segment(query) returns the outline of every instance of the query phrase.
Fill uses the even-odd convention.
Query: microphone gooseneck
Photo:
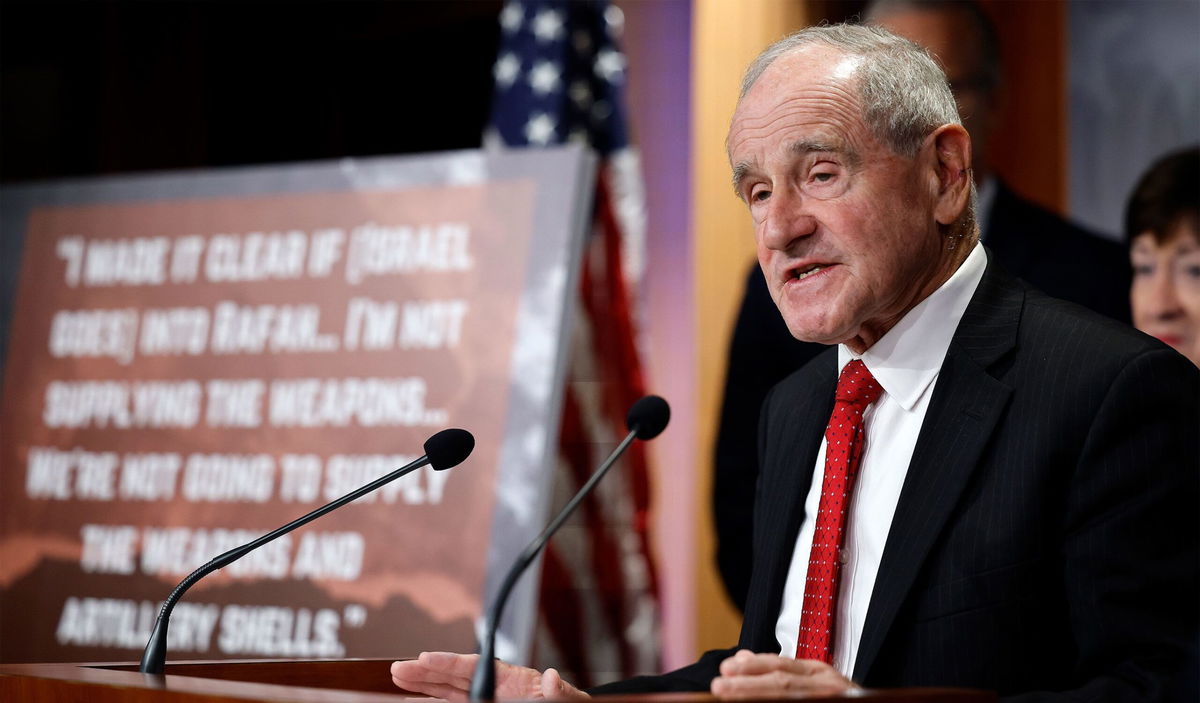
[[[191,573],[179,583],[164,602],[142,656],[139,667],[141,673],[162,674],[165,664],[169,619],[175,605],[189,588],[209,573],[228,565],[252,551],[394,480],[430,463],[435,470],[450,468],[462,462],[474,448],[474,438],[468,431],[459,429],[447,429],[433,435],[425,443],[426,455],[355,490],[251,542],[228,551],[214,558]]]
[[[479,658],[471,682],[469,697],[471,701],[490,701],[494,699],[496,683],[494,655],[496,634],[506,601],[519,578],[553,535],[594,488],[635,439],[652,439],[662,432],[669,420],[670,412],[668,403],[659,396],[645,396],[634,403],[625,419],[629,432],[626,436],[578,492],[535,539],[524,549],[506,575],[487,614],[484,633],[480,642]]]

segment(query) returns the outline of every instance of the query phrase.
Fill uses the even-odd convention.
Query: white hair
[[[839,24],[810,27],[791,34],[766,48],[748,67],[742,82],[739,100],[745,96],[769,66],[780,57],[810,45],[822,44],[863,59],[855,73],[855,81],[864,111],[864,120],[877,138],[897,153],[909,157],[914,156],[927,135],[943,124],[962,124],[956,104],[943,72],[925,49],[910,41],[878,27],[861,25]]]
[[[926,49],[915,43],[876,26],[837,24],[805,28],[769,45],[749,66],[742,81],[739,97],[740,102],[770,65],[780,57],[810,45],[821,44],[837,49],[850,57],[862,58],[852,76],[863,111],[864,121],[875,137],[897,154],[910,159],[916,155],[927,136],[944,124],[962,124],[955,99],[950,90],[945,74]],[[977,193],[972,180],[968,205],[958,219],[947,228],[947,235],[971,245],[978,233],[976,223]]]

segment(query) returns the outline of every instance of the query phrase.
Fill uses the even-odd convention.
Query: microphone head
[[[636,433],[637,438],[644,440],[652,439],[660,434],[668,424],[670,417],[670,409],[667,401],[657,395],[649,395],[641,398],[634,403],[627,415],[626,422],[628,430]]]
[[[431,436],[424,444],[424,450],[430,461],[432,468],[436,470],[443,470],[456,466],[467,458],[473,450],[475,445],[475,439],[471,433],[463,429],[452,428],[443,430]]]

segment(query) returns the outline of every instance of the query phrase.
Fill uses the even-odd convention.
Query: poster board
[[[430,648],[473,649],[475,621],[513,557],[545,522],[570,313],[595,160],[580,148],[521,152],[473,152],[99,179],[9,188],[0,192],[0,327],[4,393],[0,397],[0,661],[128,660],[140,655],[160,604],[175,583],[213,556],[279,526],[419,456],[424,439],[446,426],[474,432],[478,446],[464,465],[443,473],[424,468],[265,547],[193,587],[175,609],[170,630],[169,658],[395,657]],[[534,617],[534,596],[527,579],[501,637],[510,656],[523,659]]]

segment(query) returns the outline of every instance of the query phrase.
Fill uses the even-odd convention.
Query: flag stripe
[[[623,102],[625,60],[614,41],[622,20],[620,11],[607,2],[509,1],[500,14],[501,40],[495,68],[494,100],[486,138],[511,147],[536,147],[575,141],[589,144],[603,156],[595,194],[592,233],[584,252],[559,443],[556,498],[564,500],[585,482],[624,431],[625,412],[644,391],[644,380],[637,352],[631,293],[623,261],[641,261],[641,236],[628,236],[614,205],[613,156],[636,164],[628,143]],[[539,635],[551,639],[535,651],[559,661],[535,660],[535,664],[558,666],[584,686],[602,675],[629,676],[658,670],[657,577],[649,546],[649,474],[645,448],[635,442],[623,460],[583,505],[577,522],[568,523],[548,547],[542,568]],[[645,228],[635,222],[629,229],[636,234]]]

